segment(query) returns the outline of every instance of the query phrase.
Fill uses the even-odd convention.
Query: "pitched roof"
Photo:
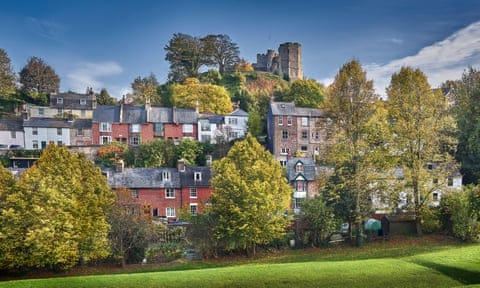
[[[58,108],[61,107],[65,109],[89,109],[89,110],[93,109],[94,103],[96,100],[94,94],[80,94],[72,92],[62,93],[54,94],[50,95],[50,106]],[[63,100],[59,104],[57,100],[59,97]],[[85,104],[81,104],[79,100],[83,99]]]
[[[120,119],[121,124],[122,123],[137,124],[142,124],[146,122],[146,112],[144,108],[143,107],[127,105],[123,105],[121,106],[124,110],[122,116],[123,119]]]
[[[170,107],[151,107],[150,109],[149,122],[158,123],[166,123],[189,124],[193,124],[197,123],[199,117],[198,112],[194,109]]]
[[[112,187],[139,188],[181,188],[180,178],[178,170],[174,168],[125,168],[123,172],[116,172],[110,171],[111,175],[109,178],[109,185]],[[170,173],[170,178],[167,180],[163,178],[163,173]]]
[[[21,120],[0,120],[0,131],[23,131],[23,121]]]
[[[228,115],[231,116],[244,117],[248,117],[249,115],[248,113],[243,110],[239,108],[237,109]]]
[[[72,128],[79,129],[92,129],[92,120],[90,119],[75,119],[72,124]]]
[[[273,102],[270,104],[270,108],[272,115],[281,115],[298,116],[321,117],[327,117],[323,110],[321,109],[310,108],[296,107],[294,103],[292,102]]]
[[[292,158],[287,161],[287,162],[286,166],[288,178],[289,181],[294,181],[298,175],[299,174],[300,174],[305,177],[307,181],[314,181],[317,172],[315,163],[313,159],[311,158]],[[296,172],[296,166],[299,162],[301,163],[303,167],[303,171],[301,172]]]
[[[196,167],[189,166],[185,166],[185,171],[180,173],[181,180],[182,186],[187,187],[206,187],[210,186],[211,170],[211,168],[207,166],[194,166]],[[200,173],[200,179],[198,180],[195,179],[195,173]]]
[[[33,117],[28,120],[23,121],[23,126],[26,127],[37,127],[56,128],[70,128],[73,124],[65,119],[49,118]]]
[[[94,111],[93,116],[93,121],[96,122],[109,122],[107,123],[119,122],[120,112],[120,106],[102,105],[98,105]]]

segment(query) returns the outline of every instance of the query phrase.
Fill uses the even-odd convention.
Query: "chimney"
[[[178,167],[179,172],[185,172],[185,161],[183,158],[177,161],[177,169]]]
[[[120,160],[116,162],[115,165],[115,172],[120,173],[122,173],[124,170],[124,164],[123,160]]]
[[[122,123],[123,121],[123,115],[124,105],[126,98],[124,94],[122,97],[121,106],[120,104],[119,119],[119,123]]]
[[[150,122],[150,112],[151,108],[150,99],[148,98],[146,98],[145,103],[146,120],[146,122]]]

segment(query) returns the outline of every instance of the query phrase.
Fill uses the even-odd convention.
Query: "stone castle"
[[[257,54],[257,63],[252,64],[256,71],[261,71],[270,72],[281,76],[285,79],[292,81],[299,79],[303,79],[303,75],[301,45],[298,43],[287,42],[280,45],[278,49],[278,53],[273,50],[267,50],[267,54]]]

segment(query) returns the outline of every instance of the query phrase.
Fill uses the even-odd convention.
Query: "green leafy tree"
[[[319,108],[323,102],[323,96],[325,92],[323,85],[314,80],[305,80],[302,79],[294,81],[291,85],[290,88],[285,91],[281,100],[288,102],[295,102],[296,106],[300,107]]]
[[[315,196],[317,197],[306,199],[302,204],[300,218],[310,232],[309,241],[313,246],[319,247],[327,241],[330,234],[338,229],[339,225],[339,220],[335,218],[334,210],[328,206],[322,195]]]
[[[442,139],[441,135],[444,128],[444,98],[433,92],[424,73],[420,70],[409,67],[402,67],[400,72],[393,74],[390,85],[387,89],[389,100],[391,117],[394,121],[393,129],[396,136],[395,141],[395,149],[402,152],[399,158],[400,164],[404,171],[405,187],[413,199],[413,210],[416,216],[417,233],[422,235],[422,208],[435,190],[430,184],[435,179],[447,178],[439,175],[440,169],[436,175],[429,171],[427,163],[450,163],[448,153],[441,153],[440,144]]]
[[[472,68],[464,73],[461,80],[452,85],[453,91],[457,98],[456,115],[458,131],[458,148],[456,158],[461,164],[461,171],[463,175],[463,180],[465,184],[479,184],[480,174],[480,120],[478,116],[480,109],[480,72]]]
[[[205,54],[211,58],[211,62],[218,66],[218,72],[223,73],[228,69],[233,70],[236,64],[240,62],[238,45],[232,41],[228,35],[223,35],[208,35],[200,40],[204,43]]]
[[[176,150],[175,145],[173,141],[168,139],[160,139],[140,144],[138,154],[135,162],[137,167],[174,167],[176,160]]]
[[[0,49],[0,99],[4,100],[5,99],[9,99],[11,95],[15,93],[16,76],[12,66],[11,61],[7,54],[5,50]]]
[[[102,88],[99,94],[96,95],[97,103],[99,105],[117,105],[118,103],[118,101],[109,94],[105,88]]]
[[[169,80],[177,83],[182,82],[187,78],[194,77],[198,77],[200,68],[203,66],[212,64],[211,59],[205,51],[205,45],[199,38],[190,36],[190,35],[179,33],[175,33],[170,40],[168,45],[166,45],[164,49],[166,52],[165,60],[169,61],[170,65]]]
[[[141,105],[145,104],[147,99],[152,103],[159,103],[160,99],[157,92],[157,88],[159,84],[154,74],[150,74],[150,76],[146,77],[139,77],[135,78],[131,85],[133,91],[134,97],[134,103]]]
[[[197,162],[197,160],[203,152],[203,150],[201,144],[197,141],[189,139],[182,139],[179,144],[175,148],[177,159],[183,159],[187,165],[195,165]]]
[[[158,106],[167,107],[174,107],[175,103],[174,104],[173,85],[169,83],[167,83],[157,86],[157,93],[159,96],[159,100],[160,102],[151,101],[151,104],[160,105]]]
[[[60,84],[60,79],[52,67],[46,64],[41,58],[35,57],[31,57],[27,63],[20,72],[20,82],[23,86],[22,88],[26,91],[31,93],[48,94],[54,92],[58,92]]]
[[[37,268],[67,269],[79,263],[106,257],[110,253],[107,238],[109,226],[106,220],[106,214],[113,201],[113,195],[99,169],[86,159],[84,155],[71,153],[64,147],[48,145],[35,165],[31,167],[19,178],[18,182],[1,203],[2,212],[0,222],[9,224],[1,227],[3,261],[0,265],[2,269],[11,270]]]
[[[249,115],[247,123],[247,129],[249,133],[256,137],[263,135],[264,131],[264,125],[261,117],[257,110],[250,110]]]
[[[334,204],[336,213],[355,225],[357,247],[362,244],[362,222],[372,211],[371,195],[380,190],[381,178],[376,171],[382,171],[383,160],[386,154],[383,136],[388,136],[380,133],[375,133],[377,121],[371,121],[377,109],[376,105],[378,98],[373,89],[373,82],[367,80],[366,75],[358,61],[350,61],[341,67],[331,87],[330,103],[334,118],[331,126],[332,132],[326,160],[336,169],[329,184],[330,190],[329,201]],[[381,139],[372,139],[370,135],[378,135]],[[388,124],[384,116],[382,123]]]
[[[248,255],[255,254],[255,247],[259,244],[266,244],[273,240],[282,236],[289,222],[284,213],[288,210],[292,191],[285,178],[283,169],[277,161],[258,143],[254,137],[248,134],[244,140],[235,143],[228,153],[226,157],[214,163],[213,168],[214,176],[211,180],[213,191],[211,198],[211,207],[209,211],[215,218],[218,224],[215,228],[214,237],[224,249],[244,249]]]
[[[199,112],[210,112],[223,115],[230,113],[232,110],[232,106],[229,94],[225,88],[220,86],[207,84],[200,84],[196,78],[188,78],[184,85],[179,84],[173,85],[173,92],[176,106],[181,107],[194,108],[198,106]]]

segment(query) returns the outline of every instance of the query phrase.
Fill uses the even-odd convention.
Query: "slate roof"
[[[23,121],[21,120],[0,120],[0,131],[23,131]]]
[[[210,122],[208,123],[212,123],[220,125],[224,123],[224,116],[222,115],[201,115],[203,116],[199,117],[200,121],[202,119],[206,119]]]
[[[248,113],[241,109],[236,109],[236,110],[229,114],[229,116],[246,117],[250,116],[249,115]]]
[[[166,123],[189,124],[193,124],[197,123],[199,115],[197,111],[193,109],[170,107],[151,107],[149,114],[149,122],[156,123]]]
[[[289,181],[294,181],[296,178],[298,174],[299,174],[303,175],[306,179],[308,181],[314,181],[317,171],[316,173],[316,168],[314,160],[310,158],[292,158],[287,161],[287,162],[286,166],[288,178]],[[303,172],[296,172],[296,164],[300,161],[303,165]]]
[[[72,128],[79,129],[92,129],[92,120],[90,119],[75,119],[72,124]]]
[[[107,123],[119,122],[120,112],[120,106],[100,105],[99,104],[94,111],[93,116],[93,121],[96,122],[109,122]]]
[[[95,97],[93,93],[91,94],[81,94],[70,92],[65,93],[52,94],[50,97],[50,107],[69,109],[87,109],[91,110],[93,109]],[[83,105],[79,103],[81,99],[85,99],[85,104]],[[62,98],[62,103],[57,103],[57,98]]]
[[[296,107],[294,103],[292,102],[273,102],[270,104],[270,108],[272,115],[282,115],[299,116],[322,117],[327,117],[323,110],[321,109],[310,108]]]
[[[123,172],[118,172],[108,171],[111,173],[111,177],[108,177],[110,187],[140,188],[181,188],[180,178],[178,170],[174,168],[125,168]],[[170,172],[170,179],[163,181],[162,176],[163,172]]]
[[[120,122],[122,123],[137,124],[144,124],[146,121],[146,112],[144,108],[145,107],[133,106],[129,105],[125,105],[123,106],[117,106],[119,107],[123,107],[124,111],[123,112],[123,116]]]
[[[67,121],[66,119],[48,118],[33,117],[28,120],[23,121],[23,126],[26,127],[37,127],[56,128],[70,128],[72,125],[72,123]]]
[[[210,185],[211,172],[211,168],[206,166],[197,166],[193,167],[189,166],[185,166],[185,172],[180,172],[180,174],[182,186],[187,187],[209,187]],[[194,179],[195,172],[197,172],[201,173],[201,180],[199,181]]]

